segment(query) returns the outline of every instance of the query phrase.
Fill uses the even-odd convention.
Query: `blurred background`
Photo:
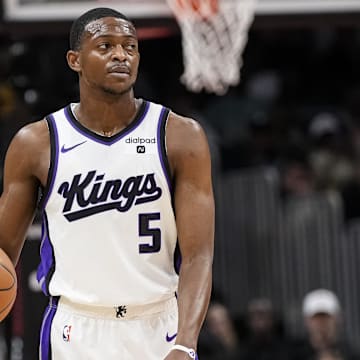
[[[308,334],[301,304],[305,295],[313,289],[326,288],[336,294],[341,305],[341,335],[354,349],[360,346],[360,57],[360,0],[259,0],[243,54],[240,83],[221,96],[204,91],[196,93],[190,91],[178,80],[184,71],[181,28],[164,0],[119,0],[107,2],[40,0],[2,0],[0,17],[0,170],[3,165],[6,149],[12,136],[24,124],[38,120],[78,98],[77,77],[67,66],[65,58],[71,21],[85,10],[99,5],[113,7],[129,16],[137,27],[140,40],[141,61],[138,81],[135,90],[136,96],[164,104],[179,113],[197,119],[207,131],[213,159],[213,173],[217,215],[213,302],[225,307],[224,313],[218,306],[214,316],[228,316],[236,334],[225,336],[228,342],[241,351],[234,352],[233,359],[250,359],[245,353],[251,341],[251,315],[271,313],[273,330],[290,347]],[[17,270],[20,284],[16,304],[7,320],[0,324],[0,360],[36,360],[38,335],[46,300],[36,282],[36,269],[39,258],[40,226],[37,218],[31,229]],[[261,355],[254,355],[251,359],[293,359],[291,352],[270,357],[271,351],[266,351]],[[345,354],[321,359],[356,359]],[[205,355],[201,359],[213,359],[211,352]],[[226,359],[224,353],[218,359]]]

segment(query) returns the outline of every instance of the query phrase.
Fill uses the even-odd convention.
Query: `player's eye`
[[[125,45],[125,49],[129,52],[135,52],[137,49],[137,44],[135,43],[130,43]]]
[[[110,43],[104,42],[102,44],[101,42],[98,46],[98,48],[102,50],[106,50],[110,48],[111,44],[110,46]]]

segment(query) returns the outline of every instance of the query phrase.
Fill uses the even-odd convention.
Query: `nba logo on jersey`
[[[137,153],[145,153],[145,146],[141,145],[138,145],[137,148]]]
[[[70,334],[72,326],[70,325],[65,325],[63,331],[63,339],[65,342],[69,342],[70,340]]]

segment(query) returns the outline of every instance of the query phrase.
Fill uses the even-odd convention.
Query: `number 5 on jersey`
[[[139,237],[146,236],[152,236],[152,243],[145,243],[139,244],[139,253],[148,253],[159,252],[161,247],[161,231],[159,228],[151,227],[150,221],[160,220],[160,213],[147,213],[143,214],[139,214]]]

